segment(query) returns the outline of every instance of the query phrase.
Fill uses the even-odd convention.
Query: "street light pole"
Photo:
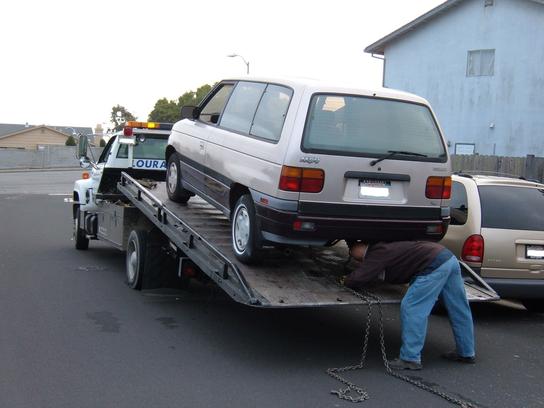
[[[250,71],[249,67],[250,63],[248,61],[247,62],[243,56],[236,54],[231,54],[226,56],[231,58],[236,57],[240,57],[243,61],[246,66],[247,70],[247,74],[249,75]]]

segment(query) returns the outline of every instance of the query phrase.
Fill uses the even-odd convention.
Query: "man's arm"
[[[351,273],[347,275],[344,282],[346,286],[353,288],[358,288],[363,287],[377,278],[384,269],[383,263],[378,260],[372,259],[372,257],[367,257],[369,258],[364,259],[360,265]]]

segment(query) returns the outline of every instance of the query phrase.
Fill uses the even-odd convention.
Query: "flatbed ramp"
[[[348,258],[347,247],[341,244],[330,247],[294,247],[283,251],[272,247],[263,249],[263,261],[257,265],[246,265],[238,262],[232,250],[230,222],[223,213],[198,197],[192,197],[185,206],[168,200],[165,183],[153,183],[144,185],[123,172],[118,189],[138,208],[190,259],[235,300],[241,303],[261,307],[279,308],[367,304],[376,300],[359,298],[337,282],[337,278],[344,273],[344,264]],[[374,296],[378,297],[383,304],[400,303],[407,286],[382,283],[367,290]],[[473,276],[473,281],[465,284],[468,301],[486,301],[498,299],[498,295],[477,276]]]

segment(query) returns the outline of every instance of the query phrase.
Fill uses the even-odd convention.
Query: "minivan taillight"
[[[461,256],[462,260],[470,262],[482,262],[484,254],[484,238],[480,235],[472,235],[467,238],[463,246]]]
[[[426,184],[426,197],[430,199],[450,199],[451,195],[451,190],[452,182],[451,177],[444,177],[432,176],[428,178]]]
[[[279,184],[279,189],[286,191],[304,192],[311,193],[319,193],[323,188],[325,175],[324,171],[320,169],[291,167],[289,166],[283,166],[281,172]]]

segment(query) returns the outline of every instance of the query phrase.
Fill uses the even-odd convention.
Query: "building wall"
[[[387,46],[385,50],[386,63],[384,81],[385,86],[415,93],[428,99],[436,113],[447,138],[451,142],[450,153],[454,152],[455,143],[475,143],[477,153],[510,156],[524,156],[528,154],[544,156],[544,6],[527,0],[495,0],[494,6],[484,8],[484,0],[467,0]],[[468,50],[495,49],[495,76],[466,77]]]
[[[0,139],[0,147],[5,148],[14,148],[37,149],[37,145],[65,145],[67,138],[67,136],[43,127],[36,128],[30,129],[28,131],[10,136]]]

